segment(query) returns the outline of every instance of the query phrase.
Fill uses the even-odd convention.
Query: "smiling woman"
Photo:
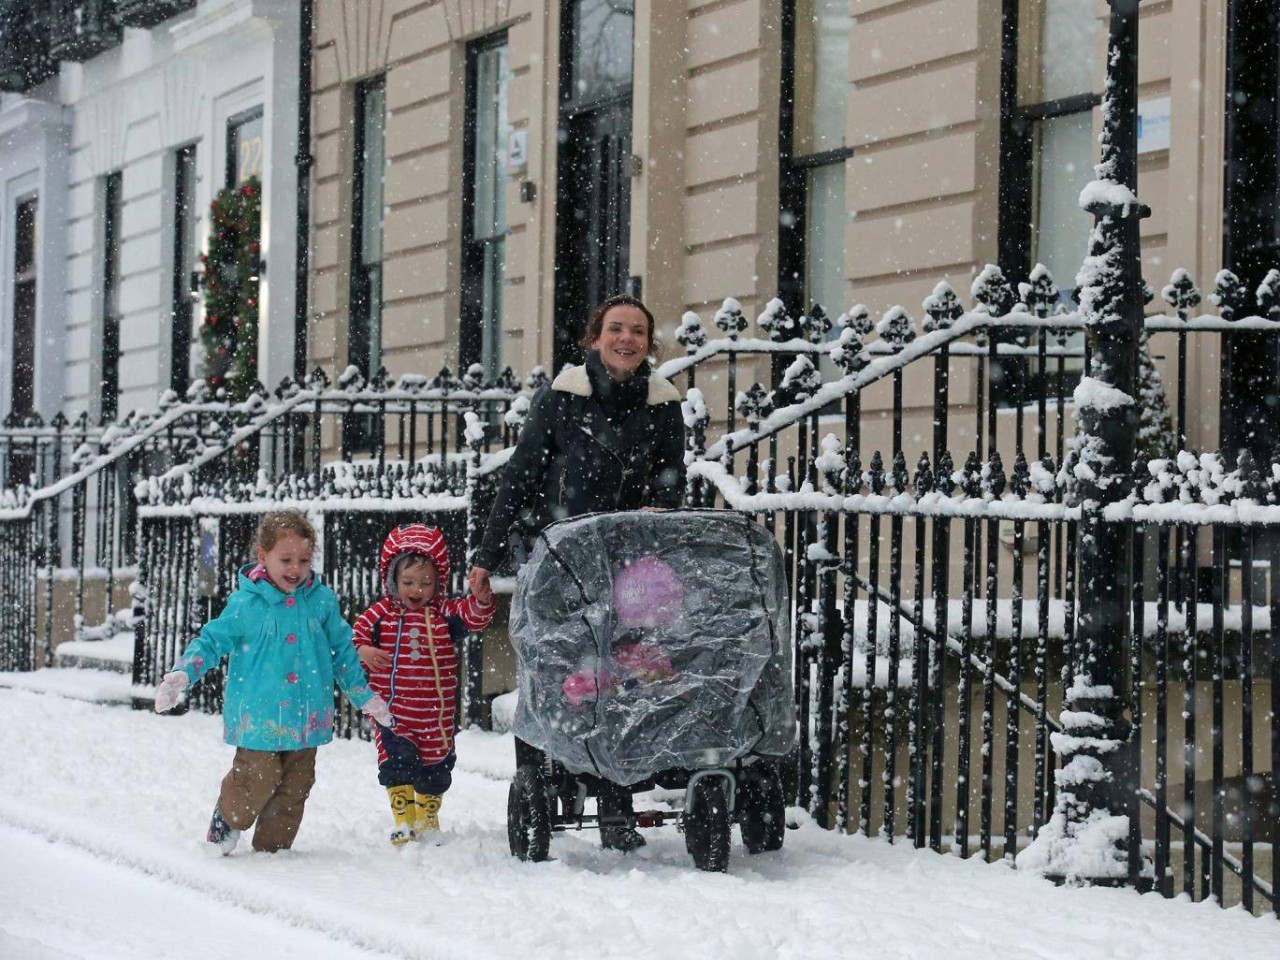
[[[568,367],[532,399],[529,416],[504,476],[470,575],[474,590],[506,556],[513,527],[518,525],[516,545],[527,543],[549,522],[594,511],[678,506],[682,498],[684,434],[678,392],[669,382],[653,373],[649,361],[656,348],[653,316],[642,301],[621,294],[604,301],[590,314],[583,342],[588,354],[584,365]]]
[[[626,303],[613,306],[606,316],[600,314],[598,322],[594,319],[588,329],[588,348],[596,352],[609,374],[615,381],[624,382],[631,378],[641,363],[647,359],[652,345],[652,317],[641,308]]]
[[[646,306],[635,297],[620,295],[605,300],[591,312],[583,342],[588,354],[584,365],[568,367],[533,398],[528,417],[505,473],[469,577],[472,593],[488,590],[490,572],[502,563],[513,541],[519,554],[549,522],[592,512],[680,506],[684,484],[684,429],[678,390],[651,370],[650,357],[655,351],[654,318]],[[612,827],[616,835],[601,831],[604,844],[625,849],[643,842],[635,832]],[[629,813],[630,794],[616,796],[617,813]],[[517,756],[524,745],[517,741]]]

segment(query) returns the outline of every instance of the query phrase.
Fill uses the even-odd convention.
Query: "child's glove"
[[[177,703],[182,693],[186,689],[190,682],[186,673],[181,671],[174,671],[165,675],[157,689],[154,708],[157,713],[163,713],[173,708]]]
[[[381,696],[374,694],[370,700],[366,702],[361,709],[363,713],[379,724],[384,727],[391,728],[395,727],[395,721],[386,702]]]

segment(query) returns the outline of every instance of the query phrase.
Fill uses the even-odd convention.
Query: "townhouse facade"
[[[7,3],[0,6],[5,36],[0,101],[0,175],[5,205],[0,220],[4,267],[0,298],[4,304],[2,401],[6,414],[87,412],[94,422],[152,410],[165,389],[182,393],[203,371],[199,349],[201,253],[208,249],[211,201],[224,188],[258,181],[264,194],[261,222],[261,370],[266,383],[292,373],[295,292],[299,43],[298,5],[272,0],[164,0],[152,3]]]
[[[492,376],[506,364],[521,372],[570,361],[589,305],[616,291],[640,293],[663,321],[666,342],[685,309],[709,316],[729,296],[752,317],[777,295],[798,312],[817,301],[833,316],[859,302],[878,312],[900,303],[913,312],[941,278],[963,294],[987,263],[999,264],[1016,284],[1039,262],[1050,269],[1067,304],[1092,226],[1077,201],[1096,164],[1108,7],[1099,0],[722,0],[657,3],[604,0],[415,3],[347,1],[317,4],[313,117],[316,192],[312,223],[313,268],[308,338],[310,363],[398,373],[482,362]],[[1231,0],[1163,0],[1141,4],[1139,194],[1153,212],[1141,225],[1144,273],[1157,292],[1181,266],[1208,288],[1220,267],[1232,266],[1252,289],[1275,262],[1276,23],[1261,4]],[[1215,349],[1201,344],[1191,360],[1187,392],[1204,398],[1196,442],[1216,435],[1220,371]],[[1236,372],[1239,388],[1274,395],[1274,378]],[[932,397],[908,385],[922,425]],[[952,402],[972,402],[973,385],[960,383]],[[380,294],[367,297],[372,271]]]
[[[572,361],[588,307],[613,292],[639,293],[659,316],[667,345],[684,310],[709,315],[730,296],[752,317],[777,295],[795,312],[820,302],[832,316],[860,302],[876,313],[900,302],[912,313],[941,278],[963,294],[988,262],[1017,282],[1043,262],[1068,300],[1091,227],[1077,200],[1096,160],[1108,5],[1100,0],[562,0],[320,0],[299,4],[252,0],[149,3],[50,2],[25,19],[22,4],[3,5],[10,60],[1,107],[0,358],[4,411],[83,409],[97,415],[150,406],[160,388],[184,385],[201,366],[191,355],[202,313],[189,276],[209,238],[208,200],[241,175],[236,150],[260,150],[264,203],[260,377],[268,385],[305,367],[433,373],[480,363],[489,375]],[[1276,16],[1262,0],[1152,0],[1141,4],[1139,194],[1153,212],[1142,224],[1143,270],[1156,291],[1182,266],[1207,288],[1224,265],[1255,287],[1276,257]],[[1216,437],[1222,372],[1215,347],[1195,346],[1186,389],[1203,400],[1198,430]],[[1262,410],[1274,395],[1273,356],[1231,374]],[[106,40],[57,44],[71,15],[104,19]],[[908,382],[921,425],[931,398]],[[974,386],[959,382],[951,402],[970,403]]]

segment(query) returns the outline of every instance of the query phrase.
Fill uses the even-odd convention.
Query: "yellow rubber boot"
[[[418,819],[415,825],[415,830],[420,834],[431,832],[438,832],[440,828],[438,813],[442,802],[442,796],[417,793],[415,797],[418,810]]]
[[[391,833],[390,838],[392,844],[398,846],[405,844],[418,838],[414,826],[415,820],[419,817],[413,787],[409,785],[400,785],[386,788],[395,821],[395,826]]]

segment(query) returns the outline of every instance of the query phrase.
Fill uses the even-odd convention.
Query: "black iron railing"
[[[823,824],[957,852],[1016,860],[1054,818],[1061,772],[1055,747],[1074,734],[1062,701],[1082,666],[1077,627],[1090,602],[1079,594],[1071,380],[1088,353],[1079,315],[1061,311],[1046,273],[1018,291],[989,269],[975,283],[973,310],[941,283],[925,301],[922,330],[898,307],[878,319],[856,307],[830,322],[820,309],[794,319],[770,304],[755,339],[734,303],[718,312],[725,336],[709,342],[690,316],[679,333],[687,352],[660,369],[687,389],[691,503],[722,505],[754,515],[785,544],[792,586],[800,715],[808,732],[793,766],[793,792]],[[1261,906],[1274,896],[1274,865],[1264,866],[1277,824],[1273,782],[1277,745],[1276,569],[1257,562],[1273,555],[1280,465],[1175,452],[1189,433],[1188,344],[1205,337],[1224,355],[1235,333],[1278,338],[1272,307],[1194,317],[1199,293],[1180,273],[1164,292],[1175,313],[1145,320],[1150,351],[1175,373],[1143,396],[1153,424],[1149,450],[1134,467],[1137,493],[1107,516],[1131,537],[1133,597],[1124,702],[1134,728],[1125,748],[1139,775],[1127,818],[1129,881]],[[337,589],[350,616],[377,596],[376,549],[389,526],[413,518],[444,525],[454,546],[475,543],[528,399],[510,373],[494,384],[438,375],[331,385],[321,373],[231,408],[194,393],[192,404],[93,441],[113,451],[54,484],[71,500],[114,468],[137,519],[135,681],[154,684],[199,625],[225,602],[259,516],[276,504],[297,505],[314,516],[323,535],[321,575]],[[0,541],[15,598],[24,583],[50,581],[51,516],[76,516],[75,506],[33,513],[41,494],[8,491],[17,513],[0,517]],[[1054,394],[1017,409],[992,403],[992,381],[1012,362],[1062,369]],[[466,717],[481,716],[483,648],[473,637],[464,651]],[[351,417],[377,426],[360,450],[342,446]],[[6,655],[17,649],[25,614],[0,623]],[[24,426],[10,442],[48,465],[67,444],[21,448]],[[196,693],[199,705],[216,710],[221,695],[215,676]],[[124,466],[121,435],[150,452]],[[78,509],[85,518],[106,516],[101,493]],[[1248,764],[1237,758],[1236,741],[1251,743]],[[139,438],[173,438],[162,451]],[[68,547],[71,569],[87,564]]]
[[[52,10],[42,5],[35,7],[27,0],[0,0],[0,90],[8,92],[22,92],[57,74],[59,60],[50,52],[50,37],[54,15]]]
[[[138,621],[133,671],[135,684],[155,684],[202,622],[220,610],[235,585],[235,569],[250,559],[254,528],[263,513],[282,505],[301,509],[312,517],[321,536],[319,573],[339,594],[345,615],[352,619],[383,593],[377,572],[380,547],[389,529],[400,523],[418,520],[442,528],[453,552],[451,592],[462,592],[469,532],[478,530],[491,500],[486,476],[503,458],[498,452],[514,442],[518,420],[507,415],[528,402],[518,398],[519,384],[508,370],[494,383],[483,383],[476,367],[459,380],[443,369],[434,379],[409,375],[392,384],[383,372],[369,385],[352,372],[333,388],[319,371],[304,384],[288,383],[270,403],[263,399],[255,415],[189,461],[137,485],[143,554],[139,558],[139,580],[145,584],[145,611]],[[482,656],[478,638],[472,636],[461,653],[466,679],[460,704],[469,722],[480,722],[482,705]],[[214,672],[194,690],[194,702],[207,709],[220,709],[222,677]],[[359,729],[358,718],[339,704],[339,730],[348,735]],[[353,449],[347,441],[357,435],[363,438],[362,449]]]
[[[119,44],[123,35],[123,26],[119,18],[116,0],[48,0],[53,12],[50,21],[49,49],[53,58],[84,62]]]
[[[149,28],[157,25],[172,17],[195,8],[197,0],[115,0],[119,18],[124,26],[139,28]]]

